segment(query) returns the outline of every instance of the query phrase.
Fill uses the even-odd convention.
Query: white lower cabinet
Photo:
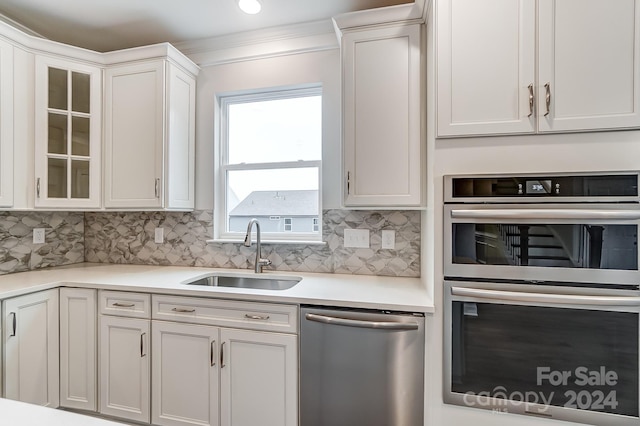
[[[152,321],[152,423],[156,425],[218,425],[218,392],[219,372],[218,368],[219,328],[215,327],[159,321]]]
[[[136,421],[149,423],[150,419],[150,357],[148,353],[150,328],[150,321],[145,319],[100,315],[100,346],[99,350],[100,360],[99,379],[100,385],[100,413]]]
[[[93,289],[69,288],[60,288],[60,407],[91,411],[97,411],[97,291]]]
[[[4,338],[3,343],[4,353],[3,362],[5,398],[52,407],[59,407],[59,346],[58,315],[59,309],[58,288],[3,300],[2,307],[4,328],[3,333]]]
[[[260,303],[110,291],[100,291],[98,305],[99,312],[99,413],[106,415],[162,426],[253,426],[258,424],[266,426],[298,426],[298,370],[297,347],[298,307],[291,305]]]
[[[152,299],[152,363],[152,423],[165,426],[190,425],[252,426],[298,426],[297,306],[287,305],[156,295]]]
[[[221,379],[221,426],[292,426],[297,425],[298,380],[297,353],[297,336],[285,334],[233,329],[221,329],[222,357],[220,367]]]

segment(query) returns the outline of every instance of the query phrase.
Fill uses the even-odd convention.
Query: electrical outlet
[[[34,228],[33,231],[33,244],[44,244],[45,242],[45,229],[43,228]]]
[[[381,234],[382,240],[381,248],[384,249],[395,249],[395,231],[393,230],[382,230]]]
[[[160,244],[164,243],[164,229],[162,228],[155,228],[155,232],[154,239],[155,243]]]
[[[344,229],[344,247],[361,248],[369,248],[370,246],[369,230],[357,229]]]

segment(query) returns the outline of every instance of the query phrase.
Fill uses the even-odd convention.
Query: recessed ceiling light
[[[248,14],[256,14],[260,12],[261,8],[261,3],[257,0],[238,0],[238,5],[240,9],[244,12]]]

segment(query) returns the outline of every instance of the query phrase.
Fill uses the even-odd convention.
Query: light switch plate
[[[33,244],[44,244],[45,242],[45,229],[43,228],[34,228],[33,231]]]
[[[344,247],[359,248],[369,248],[370,246],[369,230],[359,229],[344,229]]]
[[[155,232],[154,239],[155,243],[160,244],[164,243],[164,229],[162,228],[155,228]]]
[[[395,249],[395,231],[393,230],[382,230],[381,234],[382,238],[382,242],[381,247],[383,249]]]

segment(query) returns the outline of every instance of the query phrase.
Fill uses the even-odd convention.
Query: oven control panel
[[[638,202],[638,183],[639,173],[624,174],[564,175],[511,175],[445,176],[445,201],[464,201],[485,202],[497,201],[506,202],[513,198],[518,200],[529,199],[534,202],[544,202],[546,198],[551,202],[561,201],[558,198],[564,198],[568,201],[582,201],[597,202],[601,201]]]

